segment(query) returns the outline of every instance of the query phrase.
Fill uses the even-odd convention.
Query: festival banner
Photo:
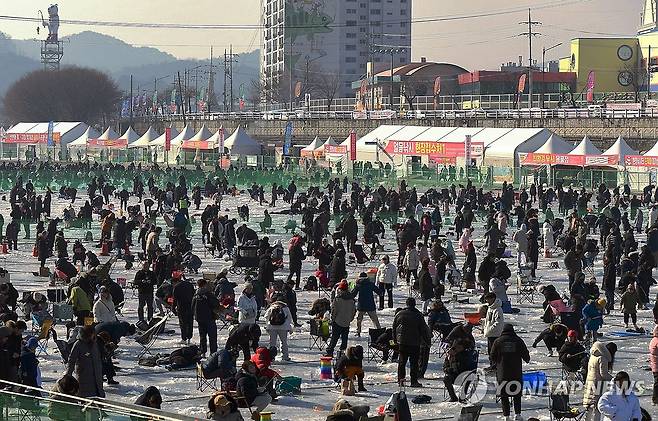
[[[449,157],[437,155],[429,155],[429,159],[437,164],[442,165],[456,165],[456,157]]]
[[[523,165],[550,165],[585,166],[601,166],[616,165],[618,162],[618,156],[596,155],[579,155],[557,154],[531,153],[526,154],[519,154],[520,162]]]
[[[593,70],[589,72],[587,81],[586,90],[586,99],[588,103],[592,103],[594,100],[594,91],[595,87],[596,75],[594,70]]]
[[[426,155],[431,156],[438,155],[450,157],[465,157],[465,142],[443,142],[421,141],[404,141],[390,140],[386,146],[385,151],[390,154],[405,155]],[[484,142],[470,142],[470,153],[471,157],[482,156],[484,148]]]
[[[283,149],[283,155],[285,156],[289,156],[290,154],[290,150],[292,146],[293,126],[293,122],[289,121],[286,126],[285,131],[285,135]]]
[[[156,89],[153,94],[152,101],[152,111],[155,115],[157,113],[158,109],[158,94]]]
[[[182,142],[182,148],[186,150],[210,150],[212,149],[212,145],[210,142],[206,141],[195,141],[187,140]]]
[[[127,139],[95,139],[93,138],[88,140],[87,145],[91,147],[97,147],[118,148],[122,148],[126,147],[128,143]]]
[[[658,167],[658,157],[654,156],[630,155],[626,155],[624,158],[624,163],[626,166],[647,167]]]
[[[324,145],[324,148],[325,154],[333,154],[342,155],[347,154],[347,146],[341,145]]]
[[[356,152],[357,144],[357,138],[355,130],[350,131],[350,160],[352,161],[356,161],[357,155],[357,150]]]
[[[466,135],[465,137],[464,148],[464,152],[465,162],[467,167],[470,166],[471,157],[472,137],[471,135]]]
[[[224,154],[224,153],[225,145],[224,147],[225,141],[225,130],[223,126],[222,125],[219,129],[219,144],[218,146],[220,154]]]
[[[54,135],[54,123],[53,121],[49,121],[47,135],[47,146],[52,147],[56,146],[55,145],[54,138],[53,133]]]
[[[527,74],[524,74],[519,77],[518,86],[518,90],[516,91],[520,94],[522,94],[525,90],[526,83],[527,79]]]
[[[172,135],[171,128],[166,128],[165,131],[165,151],[170,151],[171,149],[171,145]]]
[[[6,133],[3,143],[14,144],[48,144],[48,133]],[[60,136],[61,136],[59,132],[53,132],[52,135],[53,142],[56,144],[60,142]]]

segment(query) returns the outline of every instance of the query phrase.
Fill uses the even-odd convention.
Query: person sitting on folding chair
[[[257,376],[260,386],[265,386],[273,401],[275,401],[277,397],[276,390],[274,386],[274,379],[281,378],[280,374],[274,370],[270,368],[273,361],[277,354],[277,349],[274,347],[267,348],[263,347],[259,347],[251,357],[251,361],[255,364],[258,369]]]
[[[453,323],[447,308],[443,302],[439,300],[433,301],[432,307],[428,314],[427,319],[428,325],[432,331],[439,332],[443,338],[446,338],[448,335],[458,323]]]
[[[586,349],[578,340],[578,333],[574,330],[570,330],[567,334],[567,340],[560,348],[558,352],[559,360],[562,364],[565,371],[573,373],[583,370],[586,371],[586,365],[584,363],[588,357]],[[586,373],[584,373],[583,378],[586,378]]]
[[[337,361],[335,367],[335,379],[337,382],[346,381],[353,381],[355,377],[357,378],[358,390],[360,392],[367,392],[363,382],[365,373],[363,369],[363,347],[359,345],[348,347],[346,351]]]
[[[532,347],[536,348],[539,342],[543,341],[547,348],[549,357],[553,357],[553,349],[559,350],[563,345],[567,337],[568,328],[562,324],[557,323],[551,325],[542,331],[533,342]]]
[[[477,368],[477,358],[473,359],[473,345],[468,339],[462,338],[458,338],[452,342],[450,348],[447,353],[443,368],[445,375],[443,381],[449,396],[451,402],[458,402],[459,400],[454,388],[454,383],[461,374],[467,371],[473,370]],[[467,385],[462,383],[461,387],[466,389]]]
[[[201,366],[204,378],[209,380],[218,378],[220,379],[221,389],[226,391],[235,390],[235,376],[237,373],[236,363],[239,353],[238,348],[228,348],[228,347],[211,354],[202,364]]]
[[[238,397],[238,403],[240,407],[246,407],[252,409],[254,414],[260,414],[270,403],[272,398],[267,392],[264,387],[259,386],[257,378],[258,368],[251,360],[243,361],[242,366],[236,376],[236,390]]]
[[[395,345],[392,328],[386,328],[384,332],[379,337],[375,338],[374,344],[382,351],[382,363],[386,363],[389,361],[389,354],[392,350],[391,360],[390,361],[394,363],[398,362],[398,350],[399,348],[396,343]]]

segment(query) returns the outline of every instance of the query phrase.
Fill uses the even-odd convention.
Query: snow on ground
[[[274,420],[324,420],[339,395],[332,382],[319,379],[319,350],[309,350],[308,311],[318,292],[298,292],[298,312],[302,328],[296,328],[289,341],[292,362],[276,361],[273,367],[283,375],[291,375],[303,378],[302,395],[293,397],[282,397],[267,409],[274,412]],[[140,348],[130,337],[121,341],[117,362],[120,369],[117,379],[121,385],[104,387],[109,399],[131,402],[149,385],[156,385],[163,394],[163,410],[193,416],[204,416],[209,392],[197,392],[194,370],[169,372],[159,367],[150,368],[138,366],[136,356]],[[605,318],[604,341],[615,340],[620,346],[614,370],[627,370],[633,380],[648,382],[640,402],[651,414],[658,414],[658,410],[650,405],[652,374],[648,369],[647,347],[650,337],[614,338],[611,332],[624,330],[622,314],[617,310]],[[548,357],[542,343],[535,349],[530,347],[534,339],[546,326],[540,319],[542,296],[537,294],[535,303],[518,305],[516,286],[510,286],[509,291],[512,304],[522,309],[518,315],[506,315],[506,320],[513,324],[530,349],[531,361],[524,369],[546,371],[550,381],[560,381],[560,366],[557,357]],[[433,347],[423,389],[407,389],[409,400],[418,394],[426,394],[432,397],[432,403],[424,405],[410,404],[414,420],[430,420],[451,419],[459,412],[461,405],[447,402],[442,381],[442,360]],[[347,398],[352,404],[370,404],[372,414],[396,390],[396,364],[365,363],[367,393]],[[46,290],[48,279],[33,276],[39,265],[31,255],[33,240],[19,240],[19,251],[0,257],[0,264],[11,272],[12,281],[18,290]],[[567,278],[561,257],[546,259],[541,257],[537,274],[542,277],[542,283],[552,283],[561,291],[567,290]],[[264,207],[244,195],[224,198],[223,207],[228,214],[237,217],[236,207],[247,202],[251,211],[250,226],[257,231]],[[41,357],[44,388],[49,389],[65,369],[53,345],[48,356]],[[231,263],[205,255],[200,239],[199,217],[192,231],[194,251],[204,262],[201,272],[216,272]],[[531,416],[544,420],[549,420],[548,396],[526,396],[523,400],[523,415],[527,418]],[[488,391],[481,402],[484,406],[480,420],[499,419],[501,412],[495,398],[495,377],[487,376]],[[463,313],[476,310],[479,304],[475,295],[455,292],[460,301],[469,297],[469,304],[447,303],[454,322],[462,319]],[[173,319],[166,328],[176,330],[176,334],[163,336],[154,347],[155,352],[168,353],[179,346],[178,321]],[[289,237],[282,228],[288,215],[272,215],[276,232],[270,236],[271,245],[280,239],[286,248]],[[137,295],[128,289],[122,318],[136,323]],[[487,366],[486,339],[476,332],[476,339],[480,352],[480,369]],[[395,307],[403,307],[408,288],[401,282],[394,291]],[[638,323],[650,332],[653,326],[651,310],[640,310]],[[364,321],[364,333],[360,339],[350,335],[349,345],[360,344],[367,349],[367,329],[372,326],[367,316]],[[397,253],[392,232],[388,230],[383,244],[395,263]],[[130,283],[137,269],[125,270],[122,265],[115,264],[112,277],[126,277]],[[348,267],[350,278],[356,278],[360,272],[378,265],[374,263]],[[382,326],[392,326],[393,309],[378,312]],[[315,271],[317,261],[310,257],[304,263],[303,278]],[[70,241],[83,237],[85,230],[69,229],[64,232]],[[53,215],[57,217],[68,203],[57,199],[53,201]],[[483,221],[476,221],[475,243],[482,242]],[[602,253],[596,263],[596,275],[600,282],[602,271]],[[571,402],[578,404],[582,398],[582,391],[571,395]],[[223,347],[228,331],[219,332],[219,347]],[[8,202],[0,202],[0,213],[9,214]],[[93,231],[95,241],[99,235],[98,221],[94,221]],[[276,276],[285,278],[288,274],[286,268],[277,272]],[[463,265],[463,255],[458,251],[458,268]],[[507,264],[514,269],[517,259],[511,257]],[[559,262],[560,269],[548,268],[551,262]],[[65,329],[58,325],[57,330],[61,337],[65,336]],[[232,281],[243,282],[242,276],[231,276]],[[641,235],[636,238],[642,245],[647,239]],[[261,343],[267,343],[269,338],[265,331]],[[282,210],[285,204],[280,200],[276,210]],[[452,299],[452,292],[447,292],[445,300]],[[75,207],[83,204],[79,198]],[[191,215],[201,215],[191,209]],[[157,224],[165,226],[160,218]],[[133,197],[130,204],[137,203]]]

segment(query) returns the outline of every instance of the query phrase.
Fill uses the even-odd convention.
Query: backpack
[[[270,313],[269,319],[269,323],[274,326],[280,326],[286,323],[286,317],[285,313],[283,309],[284,308],[279,305],[274,305],[271,312]]]

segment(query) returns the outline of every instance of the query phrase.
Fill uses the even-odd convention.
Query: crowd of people
[[[6,388],[17,388],[28,394],[40,395],[40,338],[27,334],[27,320],[52,335],[66,365],[65,374],[55,383],[49,413],[52,419],[70,419],[72,409],[61,401],[106,396],[106,385],[117,385],[116,352],[128,339],[154,335],[168,315],[177,318],[181,345],[163,358],[140,357],[140,365],[165,365],[170,369],[201,368],[204,378],[220,382],[208,402],[209,419],[241,420],[241,407],[256,417],[279,399],[287,363],[295,359],[290,350],[290,335],[302,326],[302,316],[324,341],[319,357],[332,359],[334,380],[345,397],[366,391],[367,367],[361,334],[368,332],[368,354],[374,349],[383,363],[397,362],[397,386],[420,392],[431,360],[441,364],[448,401],[467,405],[473,385],[458,380],[480,368],[495,375],[502,414],[507,419],[521,420],[524,368],[531,361],[529,348],[544,343],[550,358],[556,354],[565,372],[583,382],[582,409],[590,420],[642,420],[639,403],[627,371],[613,371],[618,345],[601,337],[611,313],[621,312],[628,335],[653,335],[649,345],[653,386],[653,405],[658,404],[658,327],[645,331],[638,320],[638,310],[651,309],[658,323],[658,302],[650,298],[658,239],[658,189],[651,185],[635,196],[627,185],[610,189],[603,184],[591,192],[569,186],[533,184],[520,190],[505,182],[500,189],[486,191],[470,183],[420,191],[403,181],[394,189],[341,178],[318,179],[304,191],[282,172],[269,174],[271,189],[251,178],[256,172],[218,171],[212,174],[153,168],[142,176],[139,166],[68,165],[65,174],[54,164],[0,164],[0,174],[13,173],[8,198],[10,213],[0,216],[0,229],[11,251],[17,249],[21,230],[41,268],[35,275],[49,277],[51,285],[64,287],[70,318],[63,322],[54,317],[55,300],[37,291],[20,296],[13,283],[0,279],[0,378]],[[531,295],[537,285],[544,299],[541,309],[544,326],[532,343],[524,341],[513,321],[522,309],[513,307],[508,289],[513,272]],[[358,420],[363,410],[341,398],[327,420]],[[543,269],[540,256],[564,268],[564,282],[539,282]],[[164,400],[157,387],[149,386],[135,404],[159,410]],[[452,314],[445,303],[458,300],[472,298],[478,303],[468,317]],[[131,275],[135,296],[129,296],[111,270],[119,261]],[[209,278],[198,272],[204,262],[226,259],[234,263]],[[274,214],[287,220],[285,241],[271,241]],[[72,226],[88,232],[89,241],[69,241],[65,233]],[[247,194],[248,204],[227,210],[227,199]],[[308,295],[320,292],[307,308],[299,308],[298,294]],[[602,257],[603,277],[598,281],[595,269],[599,253]],[[57,338],[57,326],[66,327],[66,338]],[[248,180],[246,191],[234,186]],[[634,236],[647,234],[645,245]],[[226,340],[219,333],[228,325]]]

